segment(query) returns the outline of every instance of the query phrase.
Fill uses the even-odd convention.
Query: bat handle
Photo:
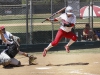
[[[48,18],[51,18],[57,14],[58,13],[55,13]],[[46,18],[43,22],[42,20],[42,23],[46,21]]]
[[[46,21],[46,18],[43,22],[42,20],[42,23]]]

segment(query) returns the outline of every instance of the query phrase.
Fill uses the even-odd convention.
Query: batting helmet
[[[73,9],[71,6],[67,6],[65,10],[65,13],[70,14],[74,14],[72,13]]]

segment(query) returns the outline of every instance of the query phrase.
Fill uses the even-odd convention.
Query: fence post
[[[26,47],[28,44],[28,0],[26,0]]]
[[[30,0],[30,44],[32,44],[32,30],[33,32],[32,20],[33,15],[32,14],[32,0]]]
[[[52,42],[54,38],[54,28],[53,21],[51,21],[52,25]],[[51,0],[51,15],[53,14],[53,10],[52,12],[53,8],[53,1]],[[53,18],[52,16],[51,18]]]

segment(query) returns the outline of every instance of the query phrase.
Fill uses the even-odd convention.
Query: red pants
[[[54,40],[54,41],[51,42],[52,46],[56,46],[58,43],[63,37],[71,39],[74,41],[78,40],[77,39],[77,36],[72,32],[66,32],[60,29],[59,29]]]

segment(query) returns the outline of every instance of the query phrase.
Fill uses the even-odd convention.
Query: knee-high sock
[[[68,46],[72,45],[75,41],[74,42],[71,38],[70,40],[66,46]]]
[[[44,49],[48,50],[53,47],[51,44],[51,43]]]

